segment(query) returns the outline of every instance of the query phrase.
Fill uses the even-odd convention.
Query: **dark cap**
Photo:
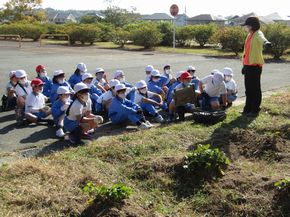
[[[248,17],[245,22],[245,23],[241,25],[243,26],[251,26],[254,31],[258,30],[259,28],[260,30],[260,22],[258,17]]]

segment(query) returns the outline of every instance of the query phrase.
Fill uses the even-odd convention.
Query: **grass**
[[[7,164],[0,167],[0,216],[93,216],[89,213],[105,216],[249,216],[278,216],[276,206],[272,206],[275,193],[274,183],[289,176],[290,166],[290,126],[290,90],[282,94],[275,95],[263,102],[262,114],[255,120],[240,116],[239,112],[240,106],[230,109],[227,119],[221,123],[208,127],[188,121],[156,128],[145,131],[138,131],[117,136],[110,136],[94,142],[88,145],[71,148],[45,157],[24,159],[11,164]],[[194,177],[185,177],[180,168],[183,158],[196,144],[210,144],[223,150],[231,160],[231,164],[223,177],[214,180],[202,182],[199,186],[193,184]],[[82,192],[82,188],[89,181],[111,186],[115,183],[121,182],[133,189],[133,195],[120,207],[101,206],[97,203],[89,205],[85,202],[90,198]],[[264,158],[263,154],[270,151],[281,157],[272,159]],[[253,153],[262,153],[259,156]]]

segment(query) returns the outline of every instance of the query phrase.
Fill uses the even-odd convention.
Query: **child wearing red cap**
[[[176,101],[172,100],[169,106],[169,122],[173,121],[175,112],[177,113],[179,117],[179,121],[184,121],[185,119],[185,113],[191,113],[193,108],[193,105],[189,103],[186,104],[181,106],[176,107],[175,102]],[[186,88],[191,87],[189,86],[194,85],[192,82],[192,77],[190,73],[188,72],[183,72],[180,77],[180,79],[181,83],[176,86],[173,91],[172,95],[174,96],[175,92],[175,91]]]
[[[43,83],[43,94],[47,97],[49,98],[51,93],[52,83],[52,81],[48,76],[44,65],[39,65],[36,67],[37,77],[35,77],[43,81],[44,85]]]
[[[32,92],[27,96],[25,104],[25,115],[28,122],[33,123],[37,123],[44,122],[50,124],[48,125],[52,125],[55,123],[51,120],[47,119],[44,119],[49,116],[51,113],[51,111],[49,107],[45,106],[45,102],[47,101],[47,97],[42,94],[43,88],[43,84],[44,84],[41,79],[36,78],[31,81]]]

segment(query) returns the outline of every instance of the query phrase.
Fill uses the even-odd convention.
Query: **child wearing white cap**
[[[113,98],[112,103],[109,109],[109,117],[111,120],[113,124],[117,125],[126,123],[129,120],[133,123],[137,125],[139,129],[147,129],[152,127],[152,126],[148,120],[147,122],[142,111],[141,107],[133,102],[126,99],[126,86],[123,84],[118,84],[115,88],[116,93],[116,97]]]
[[[93,78],[92,74],[88,73],[84,73],[82,76],[82,82],[86,84],[90,89],[89,95],[90,93],[90,98],[92,101],[92,106],[93,112],[96,112],[97,110],[97,101],[102,94],[103,94],[102,90],[101,90],[95,86],[92,82]]]
[[[199,88],[199,80],[200,80],[196,75],[196,68],[192,66],[188,66],[187,71],[188,72],[191,74],[192,78],[192,79],[191,83],[194,84],[196,92]]]
[[[66,114],[66,111],[71,103],[72,102],[70,98],[71,93],[68,87],[66,86],[60,86],[57,91],[58,97],[58,98],[52,105],[52,110],[51,108],[53,119],[57,129],[56,134],[57,137],[62,138],[65,136],[64,130],[63,130],[65,114]]]
[[[104,93],[98,98],[97,103],[97,112],[106,112],[108,111],[111,104],[112,100],[116,95],[115,89],[116,85],[120,84],[120,81],[115,79],[111,79],[109,83],[110,89],[106,92]]]
[[[11,110],[9,109],[14,109],[16,105],[16,102],[17,98],[15,88],[17,84],[16,71],[13,71],[9,72],[9,81],[6,85],[5,91],[7,92],[2,96],[2,111]]]
[[[95,76],[97,76],[93,79],[92,84],[94,84],[98,89],[102,90],[103,93],[107,91],[109,89],[110,89],[105,71],[103,68],[96,68],[95,72]]]
[[[17,70],[15,73],[17,79],[17,83],[15,87],[15,91],[17,98],[17,106],[15,111],[16,113],[16,120],[18,125],[20,125],[23,123],[24,117],[25,102],[27,97],[32,91],[32,89],[30,83],[32,83],[28,80],[27,79],[27,75],[25,71],[23,70]]]
[[[151,73],[151,78],[149,82],[148,83],[148,87],[147,85],[148,90],[154,93],[161,95],[162,99],[163,100],[164,100],[168,91],[168,87],[161,81],[161,75],[159,71],[160,70],[153,70]],[[162,108],[163,110],[167,110],[168,109],[167,104],[168,103],[164,102]],[[158,100],[157,98],[156,100]]]
[[[74,85],[80,82],[82,82],[82,75],[87,72],[87,68],[85,64],[83,63],[78,63],[76,67],[76,69],[73,75],[72,74],[68,81],[68,82],[73,89],[74,87]]]
[[[172,94],[176,86],[180,84],[181,83],[180,78],[180,77],[183,72],[184,71],[180,71],[176,73],[176,81],[170,86],[166,95],[166,101],[168,105],[171,103],[172,99]]]
[[[126,83],[125,76],[125,75],[123,71],[121,70],[117,70],[114,74],[114,79],[119,80],[121,84],[124,84],[127,88],[126,98],[129,100],[134,101],[135,95],[135,90],[134,86],[127,82]]]
[[[151,73],[154,69],[155,68],[151,65],[147,65],[145,68],[145,72],[146,76],[145,79],[145,81],[148,85],[148,83],[151,78]]]
[[[201,95],[201,105],[202,109],[209,110],[216,110],[220,108],[225,108],[227,100],[226,93],[227,93],[226,88],[226,87],[224,80],[224,74],[218,71],[214,71],[211,75],[207,76],[200,80],[199,87]],[[221,100],[222,104],[220,106],[220,102]],[[222,99],[219,98],[222,97]]]
[[[223,69],[224,79],[227,91],[227,107],[231,107],[233,102],[237,99],[237,85],[234,79],[233,78],[233,70],[231,68],[227,67]]]
[[[57,100],[58,96],[57,91],[60,86],[64,86],[68,87],[71,93],[73,94],[74,92],[69,83],[66,81],[65,76],[65,72],[62,70],[55,70],[53,74],[53,84],[51,90],[50,101],[52,104]]]
[[[163,123],[164,121],[163,117],[159,114],[155,107],[155,106],[159,106],[160,108],[163,104],[163,101],[161,96],[158,94],[148,91],[146,82],[143,80],[139,81],[138,81],[135,86],[137,90],[136,89],[135,100],[135,104],[139,105],[145,113],[147,113],[155,118],[155,120],[159,123]],[[154,100],[154,98],[158,98],[159,99],[158,102]]]
[[[163,68],[163,76],[162,74],[161,79],[164,84],[165,85],[169,88],[172,84],[176,82],[176,78],[175,78],[172,76],[171,67],[169,64],[166,64]]]
[[[66,111],[66,115],[64,121],[64,129],[70,133],[69,136],[70,142],[74,144],[80,142],[82,138],[85,139],[89,139],[93,138],[87,133],[94,130],[99,124],[103,123],[103,119],[101,116],[97,116],[92,114],[92,108],[91,101],[89,97],[89,89],[87,85],[83,83],[77,83],[74,88],[75,94],[72,102]]]

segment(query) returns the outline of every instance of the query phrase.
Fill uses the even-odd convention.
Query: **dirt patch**
[[[131,217],[146,216],[150,216],[154,217],[155,215],[150,211],[143,208],[137,204],[136,203],[132,203],[131,204],[129,200],[127,201],[126,201],[122,204],[116,204],[112,205],[104,204],[100,202],[96,201],[82,212],[81,217],[95,217],[99,216],[108,217]]]
[[[275,194],[273,198],[273,205],[272,207],[275,212],[275,216],[290,216],[290,186],[281,190],[276,190]]]
[[[229,144],[231,149],[232,158],[237,158],[237,155],[241,155],[247,158],[268,160],[269,161],[279,161],[283,159],[284,153],[286,150],[288,144],[289,146],[289,141],[279,136],[273,135],[262,135],[252,130],[234,129],[230,136],[229,140]]]

